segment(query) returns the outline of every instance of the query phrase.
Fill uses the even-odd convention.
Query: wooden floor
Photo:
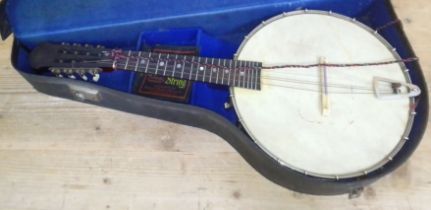
[[[39,94],[14,71],[9,63],[9,53],[11,49],[11,40],[0,43],[0,210],[7,210],[47,210],[68,209],[72,210],[125,209],[275,209],[351,209],[372,210],[389,209],[394,210],[431,209],[431,134],[429,129],[421,145],[411,159],[394,173],[365,189],[363,196],[349,201],[346,196],[322,197],[299,194],[280,187],[267,180],[246,163],[234,149],[218,136],[203,130],[83,104]],[[417,53],[421,58],[422,66],[431,85],[431,2],[427,0],[395,0],[396,9],[403,22],[408,35]]]

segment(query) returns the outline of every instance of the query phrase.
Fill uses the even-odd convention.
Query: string
[[[280,65],[272,66],[260,67],[263,69],[273,69],[292,68],[306,68],[325,67],[340,68],[353,67],[357,67],[376,66],[387,65],[399,63],[407,63],[414,62],[419,60],[419,58],[415,57],[411,57],[409,58],[396,60],[388,61],[377,62],[359,63],[342,64],[330,63],[323,63],[304,65],[292,64]]]
[[[321,84],[317,82],[301,80],[290,79],[284,78],[277,78],[271,77],[263,76],[260,78],[265,79],[277,81],[281,81],[293,83],[302,84],[316,85],[320,86]],[[330,83],[326,86],[330,87],[339,88],[351,89],[353,88],[359,90],[371,90],[373,89],[363,86],[359,86],[347,85],[334,83]]]
[[[396,19],[394,20],[389,22],[379,27],[378,27],[375,29],[377,32],[383,30],[392,26],[396,24],[402,23],[401,22],[401,20],[400,19]]]
[[[282,87],[308,91],[318,92],[319,90],[296,87],[290,86],[283,84],[283,85],[271,83],[266,83],[265,79],[266,80],[270,80],[282,82],[287,83],[285,84],[293,83],[305,85],[315,85],[316,87],[320,85],[318,82],[308,81],[304,81],[292,79],[284,78],[278,78],[263,76],[260,77],[264,80],[261,82],[257,82],[257,84]],[[331,90],[331,93],[342,94],[374,94],[374,89],[363,86],[358,86],[342,84],[332,83],[328,83],[328,87],[339,89],[351,90],[347,92],[343,92],[335,91]],[[248,81],[245,77],[243,80],[236,78],[235,80],[231,80],[236,86],[246,88],[251,86],[254,84],[252,81]],[[181,72],[171,70],[167,68],[165,69],[157,69],[161,72],[163,72],[166,74],[163,76],[168,76],[180,73]],[[148,68],[144,67],[139,67],[138,65],[137,71],[143,73],[147,73],[143,70],[156,70],[157,68],[148,66]],[[193,72],[182,71],[183,76],[181,79],[189,78],[194,75]],[[206,74],[205,75],[201,74],[203,75],[198,75],[198,78],[202,78],[203,82],[208,81],[213,78]],[[391,87],[388,86],[388,89],[379,92],[389,94],[393,92]],[[225,78],[221,80],[223,85],[227,85],[229,82],[225,82]],[[352,92],[357,90],[364,91],[369,91],[367,92]],[[132,62],[131,65],[136,65],[137,63]],[[111,64],[111,62],[107,62],[107,64]],[[120,62],[116,64],[121,64]]]
[[[279,84],[268,83],[262,82],[263,85],[273,86],[286,88],[299,90],[313,92],[320,92],[320,90],[317,90],[308,88],[292,86],[291,85]],[[353,92],[358,90],[354,89],[350,89],[350,91],[344,91],[344,92],[336,90],[331,90],[331,94],[364,94],[362,95],[369,94],[374,94],[374,91],[371,91],[371,90],[367,92],[368,91]],[[386,91],[379,91],[379,93],[386,94],[391,94],[394,92],[393,91]]]
[[[232,71],[238,70],[242,71],[262,69],[262,71],[266,70],[275,69],[298,68],[330,67],[336,68],[372,66],[387,65],[397,63],[406,63],[418,61],[417,57],[388,61],[378,62],[360,63],[340,64],[322,63],[305,65],[291,64],[273,66],[257,67],[239,67],[229,68],[225,66],[198,62],[185,59],[172,59],[168,58],[171,55],[167,54],[167,58],[163,58],[158,59],[151,57],[136,56],[129,52],[130,56],[124,54],[121,49],[114,49],[109,52],[113,60],[109,59],[94,61],[84,61],[83,63],[105,63],[112,64],[115,70],[115,65],[120,63],[121,59],[127,59],[127,62],[137,66],[137,70],[142,70],[144,67],[138,67],[138,62],[143,60],[147,62],[160,64],[158,63],[165,62],[168,67],[169,62],[175,62],[196,64],[200,67],[207,67],[219,69],[223,71],[227,70]],[[263,79],[302,84],[307,84],[320,85],[315,82],[295,80],[284,78],[270,77],[260,76]],[[338,84],[332,83],[327,86],[339,88],[342,87],[350,90],[354,89],[373,90],[370,88],[357,86]],[[243,77],[238,79],[234,79],[232,83],[237,83],[246,87],[250,87],[250,83],[249,79]],[[203,81],[211,81],[211,77],[207,75],[199,76],[197,72],[196,77],[202,78]],[[175,73],[175,71],[165,69],[163,72],[169,75]],[[184,72],[185,75],[191,77],[193,73]],[[256,62],[252,62],[252,64],[256,64]],[[277,74],[281,72],[273,72]],[[222,79],[222,83],[224,83],[224,79]],[[251,62],[249,61],[241,61],[244,62]],[[225,63],[228,60],[224,60]],[[136,60],[136,62],[132,61]]]
[[[303,65],[299,64],[291,64],[268,66],[257,67],[263,69],[274,69],[297,68],[305,68],[326,67],[339,68],[354,67],[377,66],[394,64],[399,63],[408,63],[417,61],[420,59],[417,57],[409,57],[409,58],[393,60],[389,61],[373,62],[359,63],[325,63],[307,64]],[[129,59],[144,60],[156,62],[183,62],[211,68],[217,68],[235,70],[255,70],[256,67],[243,67],[227,68],[226,66],[213,64],[201,63],[196,61],[192,61],[181,59],[162,58],[158,59],[152,57],[134,56],[129,56],[125,55],[121,49],[115,49],[111,51],[111,55],[114,61],[121,59]],[[241,61],[246,62],[257,63],[251,61]],[[171,54],[164,54],[167,56],[171,56]]]
[[[290,64],[270,66],[254,67],[238,67],[230,68],[221,65],[209,64],[192,61],[177,59],[159,59],[143,57],[138,60],[146,60],[146,62],[182,62],[194,64],[205,67],[210,67],[219,69],[224,70],[250,70],[263,69],[261,70],[270,69],[276,69],[297,68],[301,68],[308,69],[306,68],[326,67],[339,68],[356,67],[377,66],[394,64],[399,63],[409,63],[419,61],[419,58],[413,57],[408,58],[389,61],[374,62],[362,63],[351,63],[347,64],[339,63],[327,63],[305,64],[306,65],[298,64]],[[104,62],[104,61],[113,63],[114,64],[119,62],[115,59],[113,60],[107,60],[87,61],[83,61],[80,63],[95,63]],[[252,62],[250,61],[243,61],[246,62]],[[135,66],[137,63],[135,61]]]

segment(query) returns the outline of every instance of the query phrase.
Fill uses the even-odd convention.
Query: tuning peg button
[[[89,80],[88,79],[88,77],[84,74],[85,75],[81,75],[81,78],[85,81]]]
[[[96,73],[96,75],[95,73],[92,79],[94,82],[98,82],[100,79],[100,74]]]

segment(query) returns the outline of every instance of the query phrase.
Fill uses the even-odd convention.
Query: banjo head
[[[331,67],[270,69],[263,69],[261,74],[261,91],[236,88],[231,88],[233,104],[243,126],[252,139],[268,154],[281,164],[306,175],[334,179],[350,178],[365,175],[380,168],[390,161],[402,148],[410,132],[414,116],[412,109],[414,98],[404,97],[387,100],[376,97],[374,90],[376,78],[382,78],[403,83],[412,83],[403,63],[386,65],[336,68]],[[347,17],[336,14],[317,11],[298,11],[277,16],[261,24],[243,42],[237,54],[236,60],[262,61],[264,67],[285,64],[313,64],[321,62],[334,63],[364,63],[397,60],[401,58],[382,37],[366,26]],[[393,87],[387,87],[381,91],[390,94]],[[323,96],[327,89],[326,104]]]

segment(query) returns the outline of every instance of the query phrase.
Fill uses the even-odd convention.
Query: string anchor
[[[373,80],[373,88],[375,96],[379,99],[399,99],[407,97],[410,98],[419,96],[421,93],[421,89],[416,85],[410,83],[406,83],[380,77],[374,77]]]

